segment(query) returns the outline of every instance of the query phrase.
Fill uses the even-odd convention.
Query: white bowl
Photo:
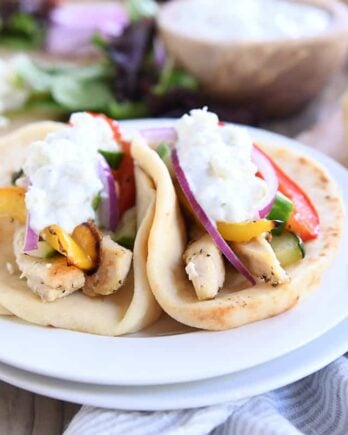
[[[235,41],[218,41],[207,38],[203,39],[183,31],[175,23],[176,12],[186,0],[173,0],[162,7],[158,15],[158,26],[166,47],[171,56],[202,84],[205,92],[216,99],[246,106],[255,107],[265,115],[282,116],[295,111],[317,94],[323,87],[331,76],[341,68],[346,58],[348,43],[348,7],[337,0],[295,0],[325,9],[330,15],[331,21],[326,30],[314,36],[295,39]]]

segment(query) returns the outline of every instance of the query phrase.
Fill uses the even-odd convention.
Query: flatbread
[[[17,223],[4,218],[0,218],[0,303],[2,307],[0,314],[8,312],[28,322],[46,326],[51,326],[96,334],[114,336],[138,331],[156,321],[161,314],[161,310],[150,289],[146,274],[146,262],[148,243],[148,236],[153,219],[155,204],[155,191],[149,178],[140,168],[136,168],[136,173],[138,228],[133,255],[133,268],[124,286],[115,294],[103,297],[91,298],[85,295],[80,291],[54,302],[44,303],[27,287],[25,280],[20,280],[19,273],[10,274],[6,265],[10,264],[15,267],[15,262],[12,245],[14,230],[19,227]],[[1,185],[8,185],[10,174],[21,167],[26,154],[27,147],[32,141],[42,139],[50,132],[56,131],[64,125],[52,122],[43,122],[29,125],[0,140],[1,157],[0,180]]]
[[[201,301],[197,299],[194,289],[185,272],[182,256],[186,246],[186,231],[174,187],[167,168],[157,154],[149,148],[139,136],[132,144],[132,152],[142,168],[153,180],[156,187],[156,204],[155,215],[149,238],[149,253],[147,263],[148,278],[153,292],[160,305],[171,317],[189,326],[211,330],[222,330],[236,327],[282,313],[292,307],[311,289],[318,286],[324,272],[330,264],[337,252],[343,229],[344,209],[336,184],[323,167],[316,162],[292,149],[273,145],[265,145],[261,146],[289,175],[293,176],[307,193],[315,205],[320,216],[321,226],[320,234],[317,239],[306,244],[306,256],[304,260],[286,269],[291,278],[291,282],[274,288],[264,283],[251,287],[245,279],[234,271],[232,267],[228,267],[224,287],[214,299]]]

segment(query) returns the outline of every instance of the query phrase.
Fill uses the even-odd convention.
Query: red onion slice
[[[51,22],[58,25],[77,30],[86,29],[90,31],[100,31],[107,35],[118,36],[120,29],[123,29],[129,22],[129,17],[126,10],[121,4],[115,3],[106,3],[102,4],[94,3],[65,4],[63,3],[53,10],[50,16]]]
[[[153,45],[154,59],[155,63],[158,68],[163,68],[165,64],[167,56],[164,43],[163,40],[158,37],[154,39]]]
[[[246,267],[242,263],[220,234],[195,198],[184,172],[180,164],[176,149],[174,149],[172,153],[172,161],[175,174],[178,182],[184,194],[191,206],[195,214],[206,230],[209,233],[216,245],[221,251],[230,263],[254,286],[256,283],[255,279]]]
[[[98,164],[98,172],[103,185],[104,189],[101,200],[100,211],[101,224],[108,230],[115,231],[118,225],[120,216],[119,215],[119,204],[118,197],[116,189],[115,182],[111,169],[102,156],[99,157]]]
[[[278,178],[272,164],[262,152],[254,145],[252,151],[252,159],[262,177],[268,185],[268,192],[263,201],[262,202],[261,207],[259,211],[259,217],[262,218],[266,217],[270,212],[272,208],[278,190],[279,184]]]
[[[122,33],[125,27],[129,22],[129,18],[126,10],[122,5],[115,3],[98,4],[94,3],[81,4],[63,4],[54,9],[51,15],[51,23],[47,37],[46,47],[50,52],[59,54],[70,53],[83,53],[93,48],[90,43],[92,35],[96,32],[101,33],[104,38],[117,37]]]
[[[26,223],[25,234],[25,238],[23,251],[26,253],[30,253],[29,252],[37,249],[38,248],[39,234],[38,234],[31,228],[30,221],[30,215],[28,214]]]
[[[76,32],[72,29],[66,28],[62,26],[54,25],[49,30],[47,35],[46,44],[46,50],[50,53],[60,55],[85,55],[95,53],[96,49],[90,45],[91,33],[88,31],[82,31]]]
[[[173,127],[158,127],[156,128],[149,128],[140,130],[139,132],[144,138],[148,142],[152,145],[158,145],[163,142],[170,144],[168,145],[174,144],[177,140],[177,133]]]

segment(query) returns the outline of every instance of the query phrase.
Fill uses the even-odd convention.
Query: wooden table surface
[[[348,166],[348,145],[344,146],[341,115],[339,105],[339,100],[344,91],[348,89],[348,65],[347,68],[330,82],[322,94],[305,109],[301,112],[289,119],[267,123],[262,127],[293,137],[298,136],[300,140],[327,153]],[[0,382],[0,435],[55,435],[61,434],[78,410],[80,405],[64,402],[43,397]]]

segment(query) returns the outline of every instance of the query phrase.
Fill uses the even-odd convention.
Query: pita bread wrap
[[[189,326],[211,330],[222,330],[235,327],[277,315],[291,308],[311,289],[318,285],[322,276],[336,254],[343,229],[343,205],[335,183],[323,167],[309,158],[289,148],[267,145],[260,145],[289,175],[294,177],[311,199],[319,214],[321,225],[320,234],[318,238],[306,244],[306,257],[302,260],[286,269],[291,279],[289,283],[274,287],[262,282],[253,287],[229,265],[226,268],[226,278],[223,287],[214,299],[199,301],[193,287],[186,274],[183,259],[183,253],[186,247],[187,234],[183,217],[173,183],[166,166],[153,150],[139,137],[132,143],[132,152],[143,170],[152,177],[157,191],[154,221],[150,231],[147,266],[148,278],[153,292],[160,305],[171,317]]]
[[[0,218],[0,301],[1,307],[0,314],[6,314],[10,313],[26,321],[40,325],[58,327],[77,331],[103,335],[114,336],[134,332],[144,328],[155,321],[160,316],[161,311],[150,289],[146,274],[146,262],[149,231],[153,220],[155,201],[155,193],[152,183],[149,178],[140,168],[136,168],[137,206],[137,220],[138,227],[133,254],[133,270],[131,270],[125,283],[118,292],[108,296],[91,298],[78,291],[68,296],[49,303],[42,302],[28,287],[25,280],[20,280],[19,272],[9,273],[9,264],[14,268],[15,262],[13,250],[13,237],[18,224],[4,218]],[[1,139],[0,144],[2,163],[0,171],[0,180],[2,185],[8,185],[11,173],[20,168],[25,158],[27,146],[34,141],[45,138],[47,134],[62,128],[63,124],[51,122],[42,122],[29,125]]]

